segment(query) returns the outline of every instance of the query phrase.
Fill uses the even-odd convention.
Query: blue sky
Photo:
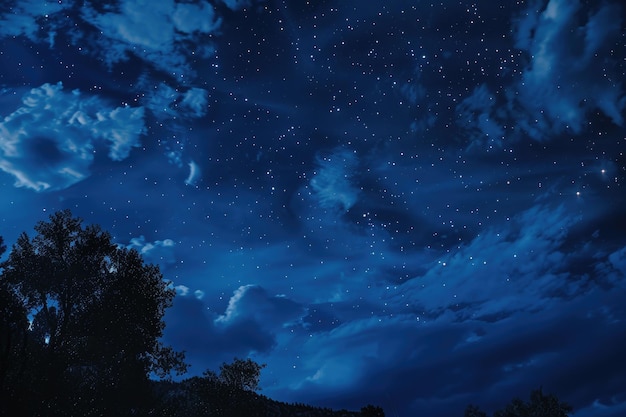
[[[459,415],[470,401],[491,411],[539,386],[574,405],[576,416],[622,416],[626,407],[626,369],[621,348],[626,344],[626,245],[624,180],[626,175],[625,8],[619,1],[540,0],[496,5],[486,2],[230,1],[121,0],[100,2],[14,0],[0,4],[0,233],[8,243],[56,210],[65,209],[111,232],[117,244],[137,249],[149,263],[157,263],[178,294],[166,316],[165,342],[186,351],[193,375],[240,355],[266,364],[261,391],[274,399],[356,410],[368,403],[382,405],[388,415]]]

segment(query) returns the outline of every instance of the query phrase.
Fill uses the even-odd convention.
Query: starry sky
[[[356,410],[369,403],[382,406],[389,416],[461,415],[469,402],[491,411],[539,386],[575,406],[575,417],[624,415],[626,411],[626,192],[626,29],[626,7],[618,0],[457,1],[243,0],[0,0],[0,233],[8,244],[55,211],[65,209],[111,232],[117,245],[137,249],[148,262],[157,264],[178,293],[166,316],[165,342],[186,352],[192,376],[238,356],[268,364],[262,375],[262,393],[274,399]]]

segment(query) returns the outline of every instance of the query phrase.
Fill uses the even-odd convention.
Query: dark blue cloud
[[[587,114],[598,108],[617,125],[623,125],[623,112],[626,101],[623,89],[617,82],[619,75],[606,67],[606,63],[598,62],[597,57],[606,53],[618,43],[621,24],[621,7],[614,3],[606,3],[586,15],[584,25],[578,25],[578,14],[583,13],[581,4],[577,1],[570,2],[551,0],[535,19],[535,25],[522,25],[517,34],[517,45],[531,56],[530,63],[524,71],[517,89],[522,104],[529,113],[529,119],[523,130],[538,140],[537,131],[547,134],[557,134],[569,128],[577,133],[581,132]],[[602,77],[595,76],[600,71],[604,73]],[[579,88],[584,83],[585,89]]]
[[[7,36],[18,36],[23,35],[36,42],[42,36],[47,39],[48,43],[52,46],[54,44],[55,30],[55,25],[48,25],[48,19],[51,15],[62,12],[72,6],[70,2],[40,2],[36,0],[27,0],[25,1],[16,2],[15,6],[10,10],[0,15],[0,35]],[[38,33],[43,30],[43,34]]]
[[[265,289],[256,285],[248,285],[239,287],[230,298],[224,312],[220,313],[209,310],[203,302],[204,293],[197,289],[192,296],[190,288],[180,284],[176,289],[178,294],[173,307],[168,313],[168,322],[177,323],[166,330],[165,340],[177,347],[185,349],[189,358],[194,365],[193,374],[202,373],[203,368],[216,368],[222,361],[231,360],[233,356],[245,356],[270,352],[283,337],[281,333],[300,322],[306,309],[300,304],[282,295],[271,296]]]
[[[619,82],[620,76],[617,62],[612,51],[619,47],[622,7],[615,3],[605,3],[592,10],[585,10],[579,1],[550,0],[546,3],[538,2],[523,12],[514,25],[516,42],[515,46],[525,53],[528,62],[505,90],[496,92],[486,84],[481,84],[455,108],[459,117],[456,123],[460,126],[472,146],[502,146],[509,141],[528,137],[538,141],[544,141],[566,132],[581,133],[587,125],[588,117],[595,111],[600,111],[616,125],[623,126],[623,114],[626,104],[626,97],[623,85]],[[606,57],[604,61],[598,60],[599,55]]]

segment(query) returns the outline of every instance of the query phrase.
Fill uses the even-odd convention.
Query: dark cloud
[[[180,284],[176,288],[178,294],[172,309],[168,314],[168,322],[178,323],[166,331],[165,339],[174,345],[185,349],[195,366],[194,373],[202,372],[198,368],[201,363],[204,368],[215,367],[223,361],[231,360],[233,356],[245,356],[256,353],[268,353],[276,346],[278,336],[284,329],[297,325],[305,313],[304,306],[281,295],[270,296],[264,288],[254,285],[240,286],[230,298],[223,314],[217,314],[208,310],[203,302],[204,292],[196,289],[192,296],[190,288]]]
[[[270,296],[262,287],[254,285],[246,285],[238,288],[230,299],[228,306],[224,314],[219,316],[215,321],[217,325],[228,328],[242,322],[255,322],[258,327],[269,329],[274,329],[286,326],[300,319],[303,313],[302,306],[282,296]]]
[[[622,87],[616,82],[620,75],[608,69],[605,62],[598,62],[597,56],[603,55],[616,45],[621,30],[621,7],[614,3],[604,3],[596,11],[584,12],[579,1],[550,0],[544,10],[537,16],[525,18],[534,20],[534,24],[522,24],[517,34],[517,46],[526,51],[531,57],[530,63],[523,73],[520,83],[516,88],[519,93],[519,99],[528,113],[528,120],[522,127],[525,132],[539,141],[542,135],[558,134],[569,128],[577,133],[581,132],[587,114],[598,108],[620,127],[623,123],[622,114],[626,101]],[[585,17],[584,25],[579,24],[578,16],[582,13]],[[600,72],[605,74],[601,77],[595,76]],[[585,90],[579,87],[584,84]]]
[[[545,141],[568,131],[577,134],[583,131],[592,112],[600,111],[616,125],[623,126],[623,113],[626,106],[626,94],[620,81],[620,71],[614,52],[619,46],[620,31],[623,25],[621,6],[612,2],[603,3],[594,10],[588,10],[578,1],[551,0],[547,2],[536,2],[523,12],[515,23],[516,47],[526,54],[528,62],[511,85],[507,86],[504,95],[498,90],[499,96],[486,84],[481,84],[457,106],[456,111],[460,118],[456,121],[473,146],[502,146],[508,141],[528,137],[538,141]]]

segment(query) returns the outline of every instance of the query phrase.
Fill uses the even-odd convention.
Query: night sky
[[[192,376],[239,356],[265,363],[261,392],[273,399],[355,410],[369,403],[383,406],[388,416],[460,416],[470,402],[492,411],[540,386],[574,406],[576,416],[626,416],[626,7],[620,0],[462,1],[267,0],[82,0],[0,0],[0,233],[8,243],[60,208],[111,231],[116,244],[139,250],[147,261],[158,264],[178,293],[166,316],[165,342],[186,352]]]

